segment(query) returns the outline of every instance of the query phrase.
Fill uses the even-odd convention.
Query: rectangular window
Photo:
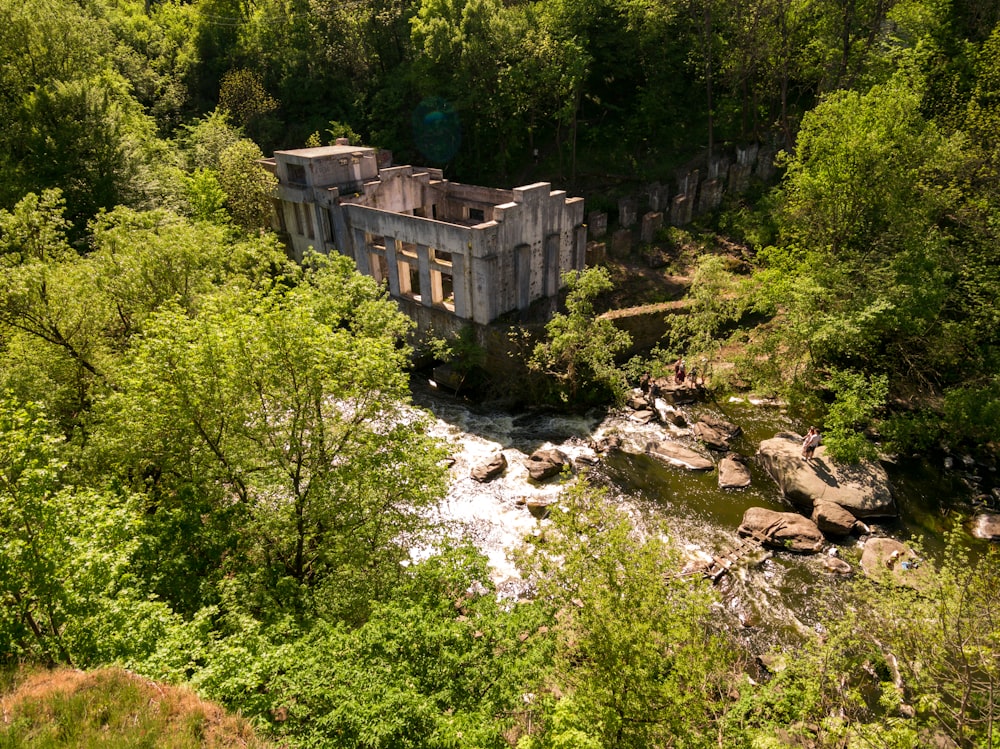
[[[288,164],[286,165],[289,184],[301,186],[306,186],[306,175],[305,166],[298,164]]]
[[[468,208],[469,219],[471,220],[481,222],[485,220],[485,214],[483,209],[477,208]]]

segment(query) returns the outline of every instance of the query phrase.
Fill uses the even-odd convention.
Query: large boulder
[[[1000,541],[1000,514],[982,513],[973,518],[971,525],[971,532],[975,537],[992,541]]]
[[[672,441],[649,442],[646,447],[646,452],[651,455],[669,464],[694,471],[701,470],[711,470],[714,466],[714,462],[709,458],[694,450]]]
[[[811,511],[818,501],[832,502],[845,508],[857,518],[895,516],[895,508],[887,474],[879,464],[869,461],[854,465],[836,464],[826,457],[824,446],[818,447],[811,461],[803,460],[801,452],[802,436],[790,433],[780,433],[773,438],[760,443],[757,455],[765,469],[777,483],[783,495],[796,505]]]
[[[718,484],[720,488],[744,488],[750,485],[751,481],[751,476],[749,470],[741,456],[731,454],[724,457],[719,464]]]
[[[815,553],[822,549],[826,539],[815,524],[809,519],[797,513],[781,512],[759,507],[750,507],[745,513],[738,531],[741,536],[758,536],[766,539],[767,545],[779,549],[805,553]]]
[[[503,474],[508,465],[507,459],[502,452],[498,452],[484,463],[474,467],[470,473],[471,478],[482,483],[488,482]]]
[[[700,415],[699,421],[706,424],[725,436],[728,439],[733,439],[742,434],[742,428],[734,424],[712,414],[708,413]]]
[[[829,501],[821,500],[814,505],[811,518],[823,533],[832,536],[841,537],[849,535],[854,529],[857,522],[856,518],[847,510],[838,504]]]
[[[860,565],[867,576],[875,579],[918,589],[924,588],[928,584],[932,569],[928,566],[923,566],[914,552],[902,543],[894,539],[882,537],[872,537],[867,540],[864,546]]]
[[[527,459],[526,464],[529,472],[530,478],[536,481],[543,481],[553,476],[560,474],[565,466],[571,465],[570,460],[562,451],[553,448],[535,450]]]
[[[699,421],[692,426],[692,434],[707,446],[716,450],[725,451],[729,451],[729,443],[726,435],[703,421]]]

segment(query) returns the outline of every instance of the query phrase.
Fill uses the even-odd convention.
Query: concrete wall
[[[586,232],[583,200],[552,189],[547,182],[506,190],[453,183],[444,180],[440,170],[402,166],[373,171],[377,158],[374,149],[337,146],[279,152],[265,164],[278,175],[280,183],[276,193],[276,228],[285,232],[293,257],[300,260],[310,247],[325,252],[336,250],[353,258],[359,271],[387,283],[391,296],[406,301],[408,309],[436,310],[462,320],[485,324],[508,312],[528,309],[536,300],[557,298],[563,272],[583,269],[586,255]],[[330,180],[347,180],[334,185]]]

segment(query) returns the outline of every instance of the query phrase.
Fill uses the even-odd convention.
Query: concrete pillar
[[[421,300],[422,306],[432,306],[434,302],[430,269],[429,262],[429,248],[425,245],[417,244],[417,257]]]
[[[463,254],[452,254],[452,263],[455,316],[464,319],[469,319],[472,315],[472,311],[470,295],[470,281],[468,277],[469,271],[467,267],[466,258]]]
[[[605,242],[600,242],[592,241],[587,243],[586,252],[586,266],[591,267],[603,264],[607,258],[607,247]]]
[[[624,257],[630,254],[632,243],[631,231],[628,229],[618,229],[612,234],[611,251],[611,256],[619,258]]]
[[[600,211],[591,211],[588,215],[588,227],[591,238],[596,239],[606,236],[608,219],[607,213]]]
[[[543,250],[543,289],[546,296],[556,296],[559,290],[560,282],[560,266],[559,259],[561,238],[559,234],[551,234],[545,238]]]
[[[583,270],[586,266],[587,238],[587,228],[583,225],[574,228],[573,237],[574,244],[573,249],[572,268],[575,270]]]
[[[754,170],[756,175],[762,180],[766,182],[770,180],[774,177],[776,171],[775,162],[776,154],[774,148],[763,147],[759,149]]]
[[[658,182],[649,185],[647,189],[649,208],[651,212],[656,212],[661,211],[666,207],[667,190],[665,186]]]
[[[751,168],[749,165],[738,163],[732,165],[729,169],[727,190],[731,194],[738,195],[744,193],[748,187]]]
[[[646,244],[650,244],[656,239],[656,234],[663,225],[663,214],[659,212],[651,212],[644,215],[642,219],[640,233],[641,231],[641,241]]]
[[[620,198],[618,205],[619,211],[619,225],[623,228],[628,228],[634,225],[637,211],[635,201],[632,197]]]
[[[372,275],[370,263],[370,249],[366,240],[366,232],[357,228],[354,232],[354,246],[355,250],[354,257],[355,263],[359,273],[369,276]]]
[[[388,269],[388,283],[390,296],[400,297],[401,293],[398,258],[397,256],[398,248],[398,240],[393,237],[385,237],[386,258]]]
[[[677,226],[682,226],[690,223],[692,216],[692,209],[693,201],[690,201],[686,195],[681,194],[675,197],[672,202],[670,220],[672,225]]]
[[[717,179],[710,179],[701,184],[701,188],[699,204],[699,213],[706,213],[717,209],[721,203],[723,188],[723,184],[721,180]]]
[[[531,257],[531,246],[526,244],[520,244],[514,248],[515,268],[515,275],[517,287],[517,307],[521,310],[527,309],[530,305]]]

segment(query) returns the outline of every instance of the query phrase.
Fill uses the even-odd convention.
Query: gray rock
[[[564,453],[554,448],[536,450],[527,460],[526,463],[531,479],[538,481],[543,481],[562,472],[564,466],[570,465],[570,460]]]
[[[620,435],[616,434],[610,434],[591,441],[591,446],[594,451],[600,453],[609,453],[620,449],[623,441]]]
[[[720,461],[719,466],[718,484],[720,488],[744,488],[750,485],[751,481],[751,476],[748,467],[740,460],[730,455],[728,455]]]
[[[699,418],[699,422],[703,422],[725,436],[728,439],[733,439],[742,434],[742,428],[712,414],[704,414]]]
[[[861,566],[866,575],[874,579],[919,589],[925,586],[928,581],[928,576],[932,573],[930,567],[922,565],[914,552],[899,541],[883,537],[874,537],[867,540],[862,553]]]
[[[858,520],[845,508],[835,503],[820,499],[814,506],[811,518],[817,525],[823,533],[832,536],[841,537],[849,535],[853,530]]]
[[[1000,541],[1000,514],[982,513],[974,517],[971,524],[971,531],[973,536],[983,539],[993,541]]]
[[[706,445],[711,448],[718,450],[725,451],[729,450],[729,445],[727,437],[722,433],[703,421],[698,421],[692,428],[693,434]]]
[[[845,575],[851,574],[852,568],[850,564],[839,558],[834,556],[824,556],[822,563],[825,569],[831,573]]]
[[[761,442],[757,455],[765,469],[777,483],[783,495],[796,505],[811,511],[816,503],[822,500],[835,503],[845,508],[857,518],[894,516],[896,512],[887,474],[879,464],[870,461],[855,465],[837,464],[827,457],[824,446],[817,447],[812,461],[803,460],[801,453],[801,437],[791,433],[780,433],[773,438]]]
[[[503,474],[508,465],[507,459],[503,453],[499,452],[492,456],[489,461],[473,468],[470,473],[471,478],[482,483],[488,482]]]
[[[634,393],[627,399],[627,406],[633,410],[639,411],[643,410],[647,410],[650,408],[650,404],[645,396],[635,393]]]
[[[825,542],[824,536],[811,520],[797,513],[781,512],[759,507],[747,508],[738,531],[740,535],[745,536],[757,534],[767,539],[767,545],[779,549],[804,553],[814,553],[821,550]]]
[[[714,462],[709,458],[694,450],[672,441],[662,441],[648,443],[645,449],[647,453],[669,464],[685,468],[689,470],[711,470],[714,466]]]

